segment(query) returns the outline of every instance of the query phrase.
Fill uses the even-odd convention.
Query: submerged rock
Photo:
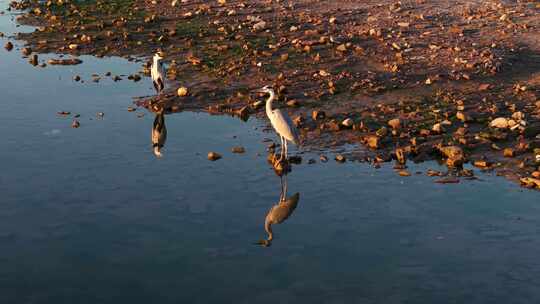
[[[233,153],[239,153],[237,154],[245,153],[245,148],[241,146],[237,146],[235,147],[234,147],[231,149]]]

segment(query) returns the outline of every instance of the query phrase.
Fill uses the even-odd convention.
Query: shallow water
[[[440,186],[424,174],[406,178],[397,176],[390,165],[377,170],[365,164],[329,162],[325,164],[295,166],[288,178],[289,195],[300,192],[299,206],[287,221],[274,227],[276,238],[271,247],[264,248],[253,244],[265,236],[263,226],[266,213],[280,198],[280,180],[267,165],[264,139],[273,135],[260,131],[265,124],[251,119],[247,124],[232,118],[190,113],[166,115],[169,138],[160,160],[151,153],[150,133],[154,116],[143,109],[128,113],[133,96],[153,94],[148,78],[136,83],[126,80],[115,83],[106,76],[98,83],[89,82],[91,73],[133,74],[140,66],[119,58],[97,59],[85,56],[80,66],[39,68],[29,65],[17,48],[11,52],[0,49],[0,135],[3,142],[0,149],[0,303],[418,303],[534,303],[540,301],[540,243],[537,236],[540,230],[539,193],[521,189],[505,179],[477,172],[480,180]],[[15,26],[9,14],[0,16],[0,32],[8,33],[29,29]],[[80,114],[81,128],[71,129],[71,118],[57,115],[58,110]],[[214,163],[206,160],[207,151],[221,152],[224,158]],[[433,162],[410,167],[412,173],[438,167]],[[245,146],[247,153],[238,155],[229,151],[235,145]],[[72,77],[78,73],[86,83],[73,82]],[[96,112],[105,112],[103,119],[96,119]],[[9,1],[0,0],[0,11]],[[0,38],[2,47],[8,38]]]

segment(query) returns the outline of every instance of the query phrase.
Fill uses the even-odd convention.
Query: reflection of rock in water
[[[277,175],[281,177],[291,172],[292,170],[290,163],[287,158],[282,158],[278,155],[274,153],[270,153],[268,156],[267,161],[268,159],[269,164],[271,164],[276,174]]]
[[[165,123],[165,116],[163,110],[156,114],[153,124],[152,134],[151,138],[152,142],[153,152],[157,157],[162,157],[161,150],[164,146],[167,138],[167,131]]]
[[[274,236],[273,234],[272,225],[279,224],[283,222],[290,217],[298,205],[300,193],[296,193],[290,197],[287,198],[287,184],[286,177],[281,177],[281,191],[280,198],[279,202],[270,209],[265,219],[264,228],[268,235],[267,240],[262,240],[257,243],[266,246],[270,246]]]

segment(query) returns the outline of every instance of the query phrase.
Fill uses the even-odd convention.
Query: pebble
[[[79,128],[80,126],[80,122],[77,120],[73,120],[72,125],[71,124],[72,128]]]
[[[6,46],[4,46],[7,51],[11,51],[13,49],[13,45],[12,43],[8,41],[5,45]]]
[[[351,118],[348,118],[343,121],[342,122],[341,124],[346,127],[349,128],[351,128],[353,126],[354,122]]]
[[[241,146],[237,146],[235,147],[234,147],[231,149],[233,153],[245,153],[245,148]]]
[[[135,108],[130,106],[130,107],[127,108],[127,111],[130,112],[136,111],[136,109]]]
[[[215,161],[221,159],[222,157],[219,153],[213,152],[209,152],[207,158],[208,156],[208,160],[213,161]]]
[[[323,119],[327,116],[326,115],[324,111],[320,111],[316,110],[312,112],[312,119],[315,120]]]
[[[339,163],[344,163],[346,160],[345,156],[344,156],[340,154],[339,154],[335,156],[335,160]]]
[[[401,120],[398,118],[394,118],[396,119],[390,119],[392,120],[388,121],[388,125],[394,129],[399,129],[401,125]]]
[[[515,156],[515,153],[513,149],[511,148],[505,148],[503,151],[503,153],[504,157],[511,158]]]
[[[177,94],[178,96],[183,97],[188,95],[188,89],[185,87],[180,87],[179,89],[178,87]]]
[[[406,177],[411,176],[411,172],[410,174],[409,172],[405,170],[401,170],[397,173],[401,176]]]
[[[508,128],[509,124],[507,119],[503,117],[499,117],[490,122],[490,127],[498,128],[503,129],[504,129]]]

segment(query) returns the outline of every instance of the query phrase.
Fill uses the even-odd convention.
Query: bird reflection
[[[161,158],[162,156],[161,150],[164,146],[167,138],[167,131],[165,123],[165,119],[164,110],[162,109],[156,113],[153,125],[151,137],[153,152],[156,157]]]
[[[290,172],[290,166],[286,164],[288,172],[280,175],[281,187],[281,191],[280,195],[279,202],[271,208],[266,216],[265,221],[264,228],[268,236],[266,239],[260,240],[257,244],[267,247],[270,246],[274,238],[273,230],[272,229],[272,225],[279,224],[283,222],[290,217],[296,208],[301,194],[297,193],[287,198],[287,173]],[[281,160],[276,164],[282,165],[282,160]],[[286,172],[285,170],[280,172]]]

